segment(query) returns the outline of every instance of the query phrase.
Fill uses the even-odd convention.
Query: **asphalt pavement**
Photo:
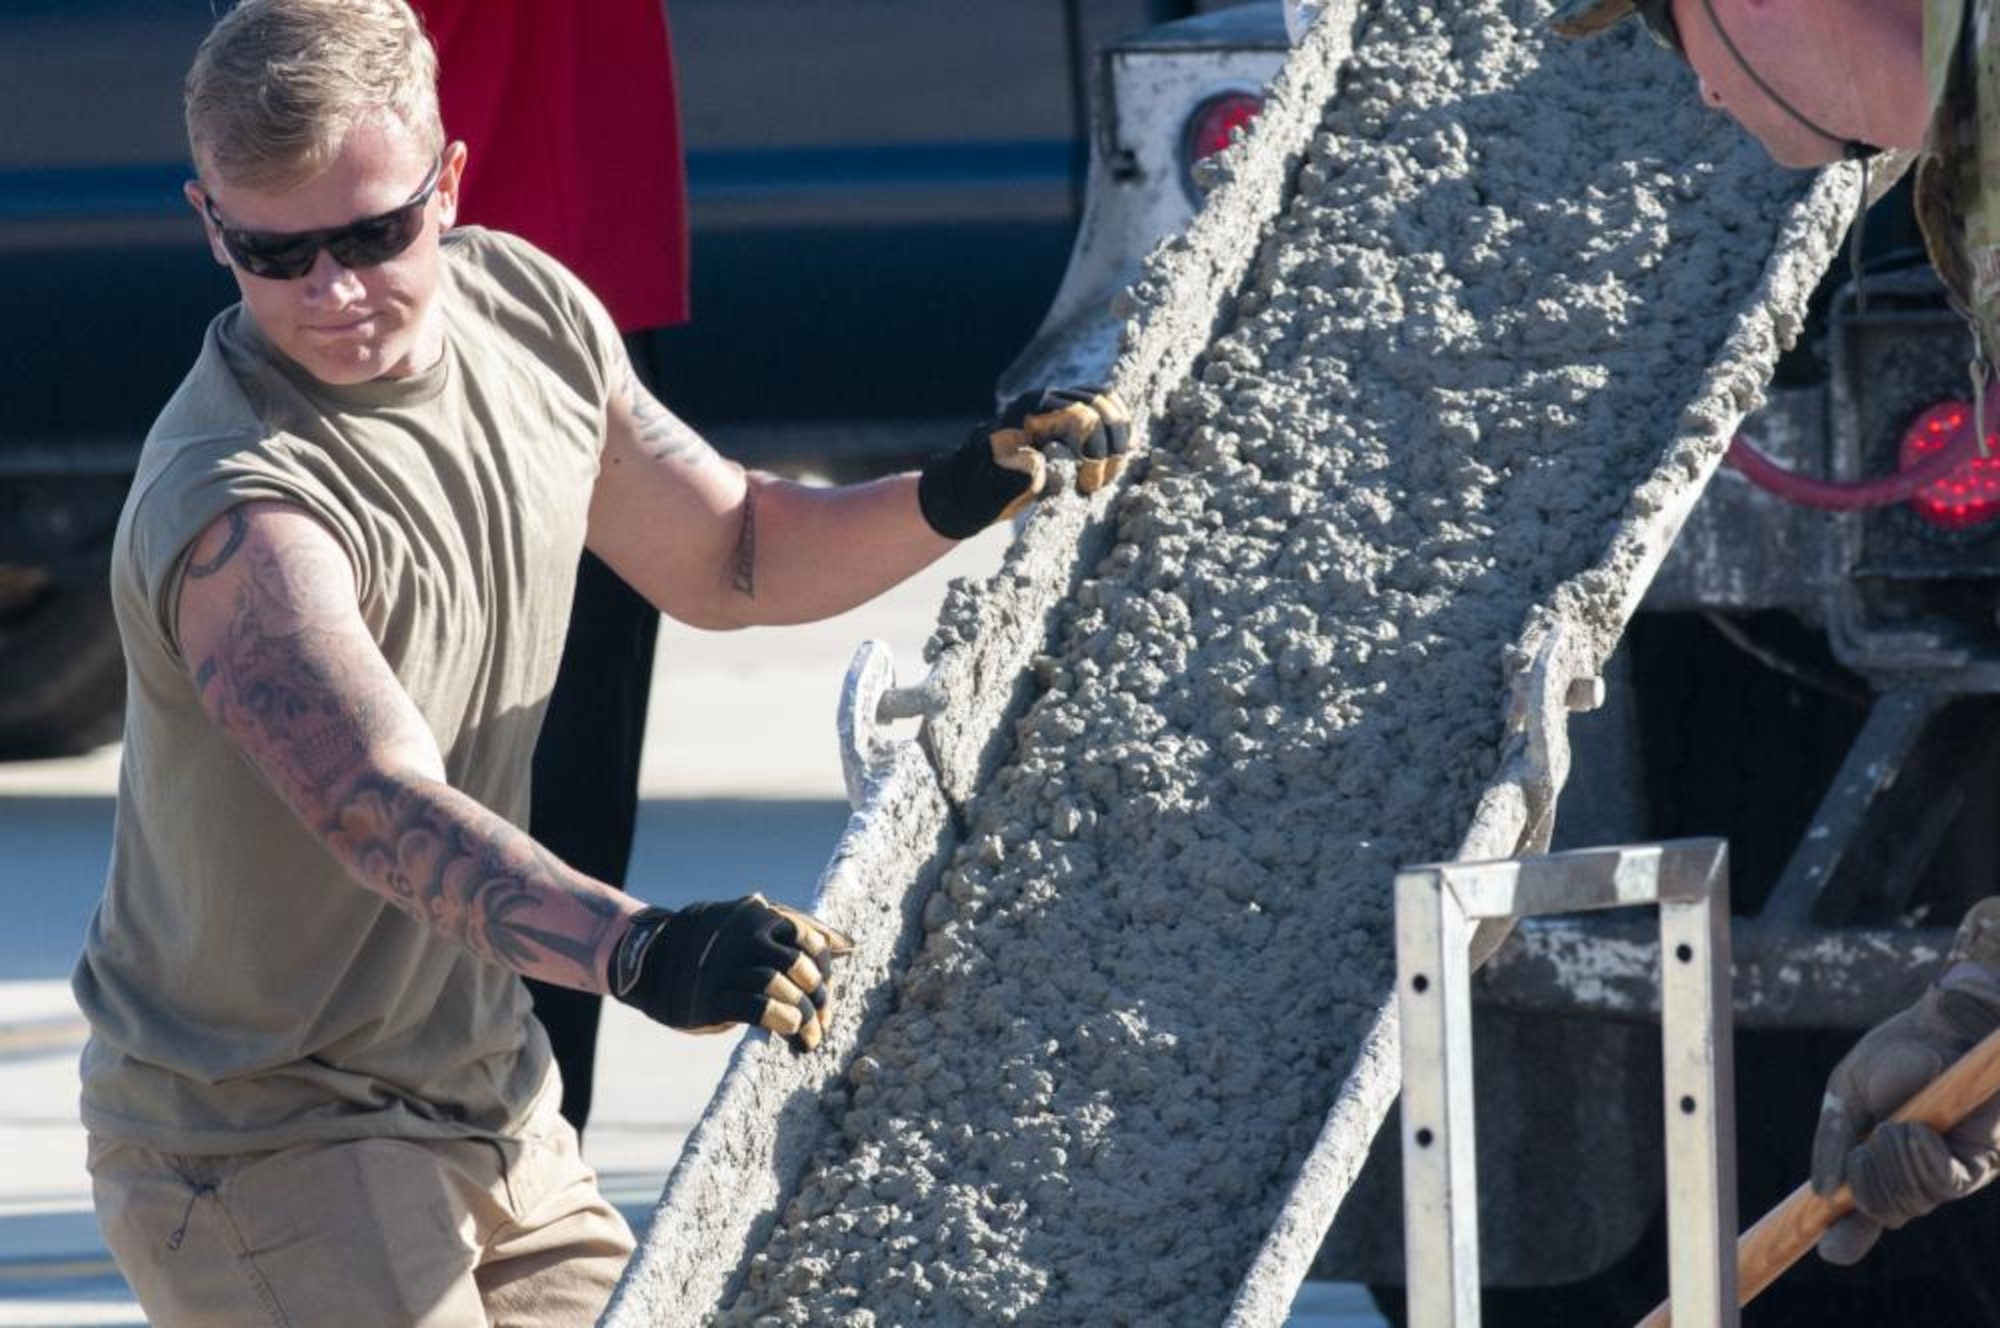
[[[939,565],[865,608],[810,627],[711,634],[663,623],[649,716],[631,889],[662,905],[760,891],[803,905],[847,818],[833,718],[842,677],[856,645],[870,637],[890,645],[905,683],[922,674],[922,648],[949,578],[984,575],[996,566],[1007,535],[1002,530],[969,542]],[[0,1110],[0,1327],[139,1324],[146,1322],[104,1250],[92,1213],[77,1103],[76,1059],[85,1033],[66,980],[102,882],[113,815],[118,756],[116,747],[73,759],[0,766]],[[691,1037],[661,1029],[616,1002],[607,1006],[599,1054],[596,1099],[584,1149],[611,1198],[638,1229],[648,1221],[662,1185],[726,1064],[735,1036]],[[1295,1307],[1289,1328],[1384,1328],[1358,1287],[1309,1282]]]

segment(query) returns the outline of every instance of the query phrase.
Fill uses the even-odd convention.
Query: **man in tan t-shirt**
[[[1047,394],[913,474],[837,490],[809,490],[727,464],[636,382],[603,306],[560,266],[517,238],[452,225],[467,152],[438,123],[433,52],[404,0],[246,0],[216,24],[188,76],[186,117],[198,178],[186,192],[243,298],[213,322],[195,365],[149,435],[116,538],[111,582],[131,682],[112,867],[74,982],[89,1023],[82,1105],[100,1221],[111,1249],[153,1323],[552,1324],[594,1321],[632,1244],[580,1157],[519,975],[618,997],[676,1029],[757,1024],[809,1053],[825,1036],[836,932],[756,897],[672,911],[646,907],[565,866],[524,834],[531,754],[558,661],[578,557],[586,546],[665,613],[710,628],[815,620],[862,603],[1040,492],[1042,442],[1075,446],[1085,489],[1117,473],[1128,433],[1116,399],[1092,391]]]

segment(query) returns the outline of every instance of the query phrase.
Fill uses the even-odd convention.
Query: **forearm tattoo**
[[[399,909],[491,960],[525,974],[601,991],[604,955],[621,910],[607,895],[572,887],[570,870],[516,827],[446,785],[373,773],[363,778],[335,811],[325,839],[334,854]]]
[[[628,364],[625,370],[625,389],[629,408],[635,421],[642,450],[655,460],[672,460],[695,468],[716,459],[716,454],[704,439],[658,403],[639,381]]]
[[[757,492],[754,477],[746,480],[740,528],[733,556],[732,587],[747,598],[754,598],[756,551],[756,510]]]
[[[341,624],[351,621],[351,572],[344,559],[329,550],[289,551],[283,564],[266,546],[251,544],[230,620],[215,648],[192,669],[201,702],[220,726],[234,734],[276,788],[349,873],[404,912],[491,960],[538,978],[591,990],[602,990],[602,958],[619,919],[619,904],[492,811],[423,772],[405,773],[377,753],[407,711],[392,677]],[[225,547],[202,565],[213,576],[244,544],[233,524]]]
[[[272,755],[263,765],[296,806],[323,806],[353,777],[384,728],[381,690],[350,666],[349,649],[333,630],[343,588],[352,584],[350,568],[337,555],[316,550],[293,554],[287,568],[267,549],[252,550],[231,618],[214,653],[197,663],[193,676],[202,702],[219,724]],[[226,546],[211,559],[190,565],[189,575],[215,576],[242,545],[241,529],[233,522]]]

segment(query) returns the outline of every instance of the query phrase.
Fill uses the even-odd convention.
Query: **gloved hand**
[[[918,489],[919,505],[930,527],[949,539],[963,539],[1015,514],[1040,495],[1047,479],[1042,447],[1060,440],[1079,455],[1076,489],[1088,495],[1113,479],[1125,465],[1130,442],[1130,413],[1120,399],[1106,387],[1057,388],[1023,395],[1010,402],[997,422],[976,428],[959,450],[934,456],[922,469]]]
[[[1837,1264],[1852,1264],[1864,1256],[1885,1228],[1895,1228],[1986,1185],[2000,1169],[2000,1098],[1987,1102],[1944,1136],[1920,1123],[1886,1121],[1905,1102],[2000,1024],[2000,897],[1976,904],[1961,926],[1943,973],[1914,1005],[1872,1029],[1835,1068],[1829,1080],[1813,1145],[1811,1182],[1815,1193],[1828,1197],[1845,1181],[1852,1189],[1857,1210],[1833,1225],[1817,1244],[1822,1258]]]
[[[737,1023],[759,1026],[783,1036],[794,1051],[812,1051],[822,1042],[829,1024],[831,959],[852,952],[851,939],[807,915],[755,895],[732,901],[694,904],[675,911],[650,907],[638,913],[610,960],[606,983],[611,994],[669,1027],[697,1033],[720,1032]]]

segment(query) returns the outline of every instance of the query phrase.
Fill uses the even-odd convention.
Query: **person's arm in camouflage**
[[[1857,1211],[1835,1224],[1818,1244],[1821,1255],[1833,1263],[1849,1264],[1863,1257],[1884,1228],[1895,1228],[1985,1186],[2000,1169],[2000,1098],[1987,1102],[1943,1135],[1921,1123],[1888,1121],[1888,1117],[2000,1024],[2000,897],[1985,899],[1967,913],[1940,974],[1915,1004],[1869,1031],[1830,1076],[1812,1149],[1812,1186],[1817,1193],[1830,1196],[1843,1182],[1851,1186]]]

